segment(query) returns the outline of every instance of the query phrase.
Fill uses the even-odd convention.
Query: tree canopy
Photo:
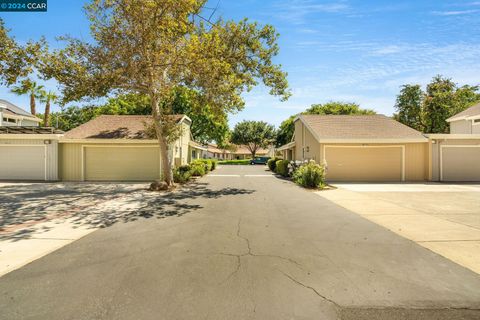
[[[370,109],[362,109],[358,104],[350,102],[343,102],[334,101],[323,104],[314,104],[309,108],[300,114],[307,114],[330,115],[348,115],[357,114],[362,115],[375,114],[375,111]],[[277,132],[276,145],[279,146],[286,144],[290,142],[293,136],[295,128],[294,127],[294,120],[298,115],[298,114],[289,117],[288,119],[282,122]]]
[[[460,87],[450,79],[438,75],[428,84],[424,92],[420,85],[407,84],[403,86],[397,98],[395,108],[397,112],[394,117],[402,123],[420,131],[427,133],[448,133],[449,127],[446,119],[464,110],[474,104],[480,101],[480,94],[479,87],[466,85]]]
[[[266,148],[274,142],[275,138],[275,130],[274,126],[262,121],[242,121],[235,126],[231,137],[231,142],[238,145],[245,145],[250,152],[253,159],[255,156],[257,151],[261,148]]]
[[[273,63],[273,58],[280,51],[277,42],[278,35],[271,25],[260,26],[245,19],[238,22],[220,20],[213,21],[204,17],[206,0],[93,0],[85,7],[90,23],[93,43],[87,43],[77,39],[69,39],[66,48],[55,52],[45,60],[53,63],[44,65],[43,72],[48,77],[54,77],[61,85],[64,102],[73,101],[88,97],[102,97],[116,91],[141,93],[149,96],[162,158],[163,178],[168,184],[172,184],[172,161],[169,157],[169,137],[172,133],[172,124],[169,115],[173,113],[175,95],[173,89],[181,85],[201,93],[202,105],[210,107],[215,115],[240,110],[244,104],[241,93],[251,89],[261,81],[269,88],[271,94],[287,99],[290,95],[285,73],[281,70],[281,66]]]

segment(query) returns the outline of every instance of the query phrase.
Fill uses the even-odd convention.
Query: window
[[[3,123],[4,122],[16,123],[16,120],[15,119],[7,118],[4,117],[3,119]]]
[[[480,119],[474,119],[473,123],[474,121],[474,124],[480,124]]]

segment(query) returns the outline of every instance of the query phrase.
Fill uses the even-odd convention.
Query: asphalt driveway
[[[167,196],[138,191],[110,212],[130,218],[119,219],[50,254],[0,278],[0,307],[3,319],[478,319],[480,315],[480,278],[477,274],[311,192],[272,176],[264,167],[236,166],[221,168],[188,188]]]

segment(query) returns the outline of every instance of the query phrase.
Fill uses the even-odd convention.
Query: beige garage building
[[[58,141],[61,135],[61,132],[50,128],[18,127],[0,127],[0,180],[21,180],[44,181],[53,181],[58,180]]]
[[[147,128],[152,120],[151,116],[103,115],[68,132],[60,141],[60,147],[59,168],[61,179],[65,181],[149,181],[160,178],[161,173],[161,161],[158,141],[149,137]],[[176,165],[186,164],[188,160],[191,121],[187,116],[177,115],[175,120],[182,128],[182,135],[171,147],[171,155]]]
[[[429,170],[428,145],[428,139],[419,132],[382,115],[301,115],[295,121],[295,134],[292,142],[278,149],[283,152],[286,159],[301,161],[312,160],[325,165],[327,169],[327,180],[332,181],[421,181],[427,179]]]

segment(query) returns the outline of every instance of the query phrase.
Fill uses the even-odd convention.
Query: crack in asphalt
[[[263,254],[256,254],[252,252],[251,246],[249,238],[241,235],[241,223],[242,219],[240,217],[237,224],[237,231],[236,233],[237,237],[242,239],[245,241],[248,251],[245,253],[240,254],[224,253],[220,253],[218,254],[231,257],[235,257],[237,260],[237,264],[234,271],[223,281],[220,283],[222,284],[228,281],[240,270],[241,266],[241,257],[248,256],[264,258],[274,258],[282,260],[291,263],[295,265],[302,270],[305,271],[302,265],[293,259],[277,255]]]
[[[330,299],[323,295],[319,292],[313,287],[305,284],[296,279],[292,276],[280,270],[277,270],[290,280],[298,285],[310,290],[311,291],[319,297],[328,302],[334,305],[337,309],[337,312],[341,307],[336,302]]]

